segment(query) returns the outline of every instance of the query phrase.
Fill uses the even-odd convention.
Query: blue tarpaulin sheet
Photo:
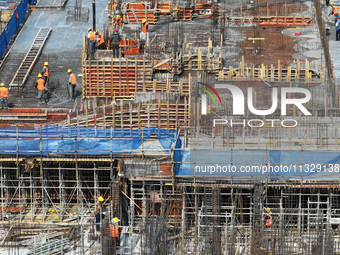
[[[158,150],[169,151],[173,145],[180,146],[176,138],[178,135],[177,131],[163,129],[157,127],[138,129],[103,129],[84,127],[45,127],[34,129],[24,129],[13,127],[0,129],[0,154],[11,154],[30,155],[36,155],[53,153],[74,154],[77,150],[77,154],[106,155],[111,153],[115,154],[124,153],[133,153],[133,151],[139,149],[142,144],[142,142],[154,135],[156,136],[162,148],[160,148],[155,145],[154,149]],[[148,150],[153,148],[149,146]]]
[[[25,19],[27,10],[28,3],[30,4],[34,4],[35,0],[22,0],[11,17],[6,27],[2,32],[0,36],[0,57],[2,56],[5,50],[6,50],[11,39],[16,32],[18,28],[20,23]]]
[[[273,179],[286,178],[323,179],[340,179],[340,152],[334,151],[300,151],[278,150],[198,150],[182,150],[178,169],[175,168],[175,175],[179,177],[200,177],[205,178],[209,177],[216,178],[269,178]]]

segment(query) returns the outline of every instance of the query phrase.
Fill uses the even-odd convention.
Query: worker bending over
[[[44,97],[45,92],[46,94],[45,87],[45,82],[43,78],[42,80],[42,75],[40,74],[38,74],[38,78],[36,82],[36,86],[38,90],[38,94],[37,98],[42,102],[44,99],[46,104],[47,101],[47,99],[48,98]]]
[[[0,97],[1,109],[8,108],[8,88],[6,88],[4,83],[1,83],[0,86]]]
[[[70,95],[72,99],[75,99],[75,91],[76,83],[77,83],[75,74],[73,74],[71,69],[68,69],[69,79],[69,86],[71,89],[70,88],[71,92]]]
[[[121,36],[122,32],[122,31],[124,27],[124,22],[120,15],[117,15],[115,19],[114,20],[114,28],[118,29],[118,32]]]
[[[105,46],[105,42],[104,37],[97,29],[96,31],[96,36],[98,45],[98,49],[104,49],[106,48]]]
[[[117,27],[114,31],[114,32],[111,37],[112,44],[113,56],[115,58],[119,58],[119,46],[120,36],[118,32],[118,31]]]
[[[44,76],[45,86],[47,86],[49,79],[50,74],[49,71],[48,64],[49,66],[48,62],[45,62],[44,65],[42,72],[43,78]]]
[[[339,11],[338,11],[337,7],[334,6],[334,2],[330,2],[332,3],[330,4],[332,8],[332,10],[330,14],[328,15],[332,15],[333,14],[335,18],[335,22],[336,24],[339,15]]]

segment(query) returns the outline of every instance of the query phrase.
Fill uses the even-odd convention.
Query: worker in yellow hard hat
[[[142,26],[141,30],[142,30],[140,34],[140,53],[144,53],[144,47],[146,43],[149,44],[147,43],[149,39],[149,35],[148,31],[149,27],[147,20],[145,18],[143,19],[142,20]]]
[[[6,88],[4,83],[1,83],[0,86],[0,97],[1,109],[6,108],[8,108],[8,88]]]
[[[46,88],[49,80],[50,74],[48,66],[49,65],[48,62],[45,62],[44,65],[42,72],[42,76],[44,77],[45,85]]]
[[[40,99],[41,102],[45,99],[45,102],[47,102],[47,99],[44,98],[43,97],[45,93],[45,81],[46,80],[42,79],[42,75],[40,74],[38,74],[38,78],[36,82],[36,87],[38,90],[38,94],[37,98]]]
[[[119,219],[116,217],[114,217],[111,224],[110,225],[110,236],[114,238],[119,238]]]
[[[69,86],[67,86],[71,89],[69,89],[70,93],[69,93],[72,99],[75,99],[76,96],[75,91],[76,86],[77,82],[76,77],[74,73],[73,74],[71,69],[68,69],[69,79]]]
[[[119,34],[121,34],[124,27],[124,21],[121,17],[120,15],[117,15],[114,20],[114,28],[118,29]]]
[[[335,22],[336,24],[339,14],[338,8],[335,6],[334,7],[334,2],[331,2],[330,4],[332,8],[332,11],[328,14],[330,15],[334,15],[335,19]]]

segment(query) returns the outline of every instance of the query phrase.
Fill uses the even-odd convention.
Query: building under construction
[[[9,89],[8,108],[0,109],[0,254],[104,254],[227,254],[231,255],[254,254],[340,254],[340,141],[339,137],[340,113],[339,71],[335,35],[334,16],[329,15],[333,8],[320,0],[298,1],[287,0],[223,1],[106,1],[72,0],[56,1],[42,0],[35,2],[24,0],[14,10],[6,28],[0,36],[0,79]],[[50,76],[47,85],[47,101],[42,103],[37,99],[36,80],[45,62],[49,62]],[[116,28],[115,17],[121,15],[124,28],[120,28],[119,57],[115,59],[110,39]],[[105,46],[92,51],[87,33],[89,27],[100,32],[105,40]],[[71,99],[68,69],[72,69],[77,79],[75,99]],[[147,36],[142,38],[143,18],[149,25]]]

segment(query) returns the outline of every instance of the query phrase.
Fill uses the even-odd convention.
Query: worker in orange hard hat
[[[334,7],[334,2],[331,2],[330,4],[332,8],[332,10],[329,15],[332,15],[333,14],[335,18],[335,22],[336,24],[339,14],[338,8],[335,6]]]
[[[47,101],[47,100],[44,96],[45,92],[46,94],[45,88],[46,90],[45,86],[45,82],[43,78],[42,80],[42,75],[40,74],[38,74],[38,78],[36,82],[36,86],[38,90],[38,94],[37,98],[40,99],[41,103],[44,99],[46,103]]]
[[[45,85],[46,87],[49,79],[50,74],[48,66],[49,65],[48,62],[45,62],[44,65],[42,72],[43,77],[44,77]]]
[[[111,37],[110,38],[110,39],[112,43],[113,57],[115,58],[119,58],[119,46],[120,36],[117,28],[116,28],[113,33]]]
[[[8,108],[8,88],[6,88],[4,83],[1,83],[0,86],[0,99],[1,109],[6,108]]]

